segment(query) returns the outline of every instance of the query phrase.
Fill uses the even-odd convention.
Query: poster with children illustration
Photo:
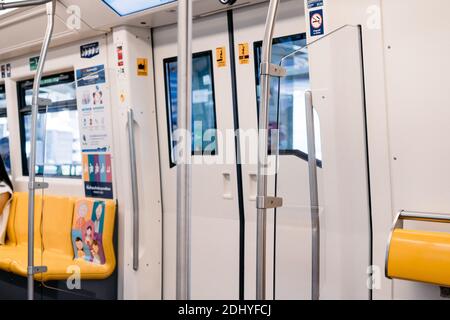
[[[105,211],[105,201],[82,200],[78,200],[75,206],[75,210],[72,233],[72,239],[75,259],[82,259],[89,262],[97,264],[105,264],[105,256],[102,242]]]

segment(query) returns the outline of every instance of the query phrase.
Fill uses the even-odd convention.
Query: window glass
[[[217,153],[216,128],[216,120],[214,90],[213,75],[212,52],[205,52],[203,53],[194,54],[193,58],[192,103],[192,153],[198,155],[213,155]],[[169,131],[171,149],[170,153],[171,167],[175,162],[173,151],[176,145],[174,137],[174,133],[177,128],[178,119],[177,108],[177,62],[176,58],[172,58],[164,60],[165,70],[168,115]]]
[[[287,69],[287,76],[280,79],[276,78],[271,78],[271,94],[269,110],[269,129],[279,129],[279,142],[280,154],[297,154],[301,156],[306,156],[308,152],[305,109],[305,91],[310,88],[309,69],[309,61],[306,49],[287,58],[283,63],[283,67]],[[279,64],[282,58],[293,51],[300,49],[306,45],[306,34],[299,34],[297,35],[287,36],[274,39],[272,50],[272,63]],[[255,61],[257,91],[258,107],[260,100],[260,70],[262,42],[258,42],[254,44],[255,50]],[[320,129],[319,118],[315,111],[315,118],[316,140],[320,142]],[[316,142],[316,153],[318,160],[322,159],[321,144]]]
[[[7,118],[7,112],[6,99],[5,86],[2,84],[0,84],[0,154],[5,164],[6,169],[10,174],[11,172],[10,152],[9,145],[9,134]]]
[[[57,177],[81,177],[82,169],[77,106],[76,103],[76,89],[73,72],[47,77],[42,79],[42,85],[39,97],[49,99],[53,102],[48,108],[40,107],[38,116],[37,135],[36,166],[36,171],[38,175],[43,175]],[[24,175],[28,175],[28,163],[31,147],[30,143],[31,133],[31,103],[33,80],[19,83],[21,132],[22,146],[22,158]]]

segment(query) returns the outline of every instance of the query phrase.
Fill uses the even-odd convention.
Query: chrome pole
[[[191,240],[190,236],[191,228],[191,168],[190,164],[191,152],[191,98],[192,76],[192,0],[178,0],[178,61],[177,65],[178,71],[178,125],[177,127],[179,135],[177,149],[182,151],[175,153],[177,168],[177,246],[176,269],[176,298],[179,300],[190,300],[190,256]]]
[[[306,91],[305,96],[307,133],[308,155],[309,180],[311,215],[312,235],[312,295],[312,300],[319,300],[320,296],[320,231],[319,208],[318,190],[316,150],[315,139],[315,133],[312,91]]]
[[[257,182],[257,222],[256,283],[256,300],[266,300],[266,244],[267,222],[267,208],[266,204],[267,194],[268,142],[268,132],[269,120],[268,113],[270,98],[270,88],[272,44],[274,28],[279,2],[279,0],[270,0],[269,9],[265,27],[265,32],[262,50],[261,69],[261,99],[259,113],[258,159]]]
[[[26,1],[17,1],[5,3],[0,3],[0,10],[17,8],[33,6],[42,5],[52,1],[54,0],[28,0]]]
[[[56,0],[53,1],[47,4],[47,28],[41,52],[37,71],[34,79],[32,101],[31,137],[30,142],[29,177],[29,182],[28,187],[29,191],[28,208],[28,268],[27,272],[28,288],[28,300],[34,300],[34,275],[40,271],[43,271],[35,268],[34,263],[34,218],[36,181],[35,177],[36,153],[37,121],[39,106],[47,103],[39,98],[40,84],[47,56],[49,46],[53,32],[55,11],[56,5]],[[43,187],[42,185],[37,187]]]
[[[28,214],[28,258],[27,279],[28,283],[27,294],[29,300],[34,300],[34,274],[45,271],[45,267],[34,267],[34,220],[35,192],[36,188],[43,188],[46,184],[37,184],[35,178],[36,150],[36,132],[38,111],[40,105],[46,106],[50,101],[39,98],[40,84],[51,38],[53,33],[54,23],[54,18],[56,6],[56,0],[28,0],[26,1],[17,1],[6,3],[0,3],[0,10],[17,8],[47,4],[47,28],[34,81],[33,89],[32,102],[31,137],[30,141],[31,147],[29,165],[29,182],[28,187],[29,191]]]
[[[134,114],[133,110],[129,107],[128,114],[128,131],[130,159],[131,184],[132,198],[133,220],[133,270],[138,271],[139,267],[139,193],[137,175],[136,152],[135,144],[134,123]]]

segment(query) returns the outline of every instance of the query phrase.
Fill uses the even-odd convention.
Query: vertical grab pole
[[[317,172],[316,148],[315,141],[314,115],[313,108],[313,100],[311,91],[305,91],[305,97],[307,132],[308,156],[309,178],[310,197],[312,229],[312,300],[319,300],[320,296],[320,231],[319,208]]]
[[[191,239],[190,235],[191,221],[191,167],[190,163],[191,157],[191,98],[192,76],[192,0],[178,0],[178,61],[177,65],[178,69],[178,142],[175,154],[175,160],[177,164],[177,246],[176,269],[176,298],[179,300],[190,300],[190,257]]]
[[[135,144],[134,125],[134,114],[131,108],[128,111],[128,134],[129,138],[130,158],[131,182],[132,192],[133,226],[133,270],[138,271],[139,267],[139,201],[138,186],[137,177],[136,154]]]
[[[40,271],[35,269],[34,262],[34,217],[35,199],[36,181],[35,177],[36,153],[37,127],[37,119],[39,106],[45,104],[46,102],[39,99],[40,84],[47,56],[49,46],[53,32],[56,0],[54,0],[46,4],[47,8],[47,28],[43,45],[41,50],[39,62],[33,85],[32,106],[31,133],[30,145],[29,176],[29,182],[28,187],[29,191],[28,208],[28,266],[27,270],[28,290],[28,300],[34,300],[34,274]],[[37,186],[42,188],[44,186]]]
[[[267,221],[267,207],[266,203],[267,197],[268,139],[268,130],[269,122],[268,111],[270,99],[271,55],[272,57],[272,44],[274,28],[279,2],[279,0],[270,0],[269,9],[265,27],[265,32],[262,49],[261,70],[261,98],[259,114],[258,162],[257,179],[257,216],[256,271],[256,300],[266,300],[266,243]]]

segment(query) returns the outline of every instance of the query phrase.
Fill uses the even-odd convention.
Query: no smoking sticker
[[[324,25],[323,10],[321,9],[319,10],[315,10],[310,12],[310,26],[311,36],[319,36],[324,34]]]

